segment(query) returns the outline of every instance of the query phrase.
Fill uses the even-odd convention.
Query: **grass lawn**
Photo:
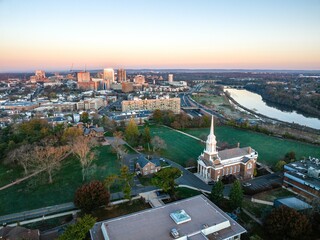
[[[176,195],[179,200],[183,199],[188,198],[199,195],[202,193],[196,190],[191,189],[183,187],[180,187],[178,188],[177,189]]]
[[[253,196],[255,198],[261,200],[269,201],[273,202],[275,199],[289,197],[296,196],[295,194],[283,188],[280,188],[276,189],[265,192],[260,193]]]
[[[273,207],[272,206],[256,203],[251,202],[249,199],[244,199],[243,201],[243,205],[242,207],[254,215],[255,217],[260,218],[264,217],[267,213],[271,211]]]
[[[74,193],[77,188],[83,184],[82,179],[81,167],[79,161],[73,157],[64,160],[60,170],[55,173],[53,177],[53,183],[48,185],[48,176],[44,173],[4,190],[0,191],[0,215],[2,215],[44,207],[73,201]],[[110,146],[99,146],[100,156],[92,163],[96,166],[94,172],[92,175],[92,179],[97,179],[101,180],[111,174],[118,174],[120,167],[115,155],[110,150]]]
[[[162,156],[176,162],[184,167],[187,161],[191,159],[196,159],[203,150],[204,146],[197,140],[184,135],[173,130],[162,126],[150,126],[150,132],[152,136],[158,136],[163,139],[164,139],[167,145],[167,149],[163,150],[160,154]]]
[[[254,149],[259,153],[258,161],[270,165],[274,165],[278,161],[284,157],[287,152],[294,151],[296,154],[297,160],[304,156],[320,156],[320,147],[318,146],[300,142],[291,140],[283,139],[278,138],[250,131],[247,131],[226,126],[215,126],[215,134],[218,142],[228,142],[231,146],[235,146],[239,142],[241,147],[250,146]],[[184,131],[199,138],[203,134],[209,134],[209,129],[189,129]],[[196,154],[195,158],[199,155],[202,149]]]
[[[0,165],[0,187],[1,187],[8,184],[17,179],[22,177],[23,175],[23,170],[19,167],[16,166],[14,167],[2,165]]]

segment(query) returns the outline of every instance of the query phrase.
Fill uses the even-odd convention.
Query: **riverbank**
[[[225,96],[235,105],[253,115],[260,117],[264,121],[258,126],[253,126],[253,127],[241,124],[230,124],[239,128],[251,130],[256,131],[256,127],[257,128],[262,131],[257,132],[264,132],[268,134],[271,134],[277,137],[291,139],[309,143],[319,145],[320,143],[320,130],[296,124],[286,122],[273,118],[264,115],[247,108],[240,104],[226,92],[224,92]]]

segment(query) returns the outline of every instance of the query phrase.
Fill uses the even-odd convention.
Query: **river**
[[[301,125],[310,127],[316,129],[320,129],[320,119],[317,118],[307,117],[295,111],[283,111],[278,109],[274,107],[268,106],[262,99],[261,95],[246,90],[240,89],[225,88],[225,91],[228,91],[233,99],[241,105],[249,109],[268,117],[277,119],[285,122],[294,123]]]

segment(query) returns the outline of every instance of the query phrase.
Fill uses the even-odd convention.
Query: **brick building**
[[[122,112],[125,112],[139,110],[148,110],[153,111],[157,109],[162,110],[170,110],[177,114],[180,113],[180,98],[169,98],[167,99],[148,99],[142,100],[140,99],[138,100],[122,101]]]
[[[206,143],[206,147],[203,153],[199,156],[198,161],[198,170],[197,174],[202,180],[206,182],[213,181],[217,181],[224,176],[233,175],[241,179],[249,179],[253,177],[254,171],[256,164],[258,154],[255,150],[250,147],[238,148],[240,147],[218,151],[217,152],[216,145],[216,138],[214,134],[214,128],[213,115],[212,117],[211,128]]]

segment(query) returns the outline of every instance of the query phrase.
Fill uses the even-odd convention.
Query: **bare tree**
[[[166,149],[167,147],[167,146],[164,140],[159,137],[160,136],[156,136],[152,138],[151,143],[153,147],[153,150],[154,152],[162,149]]]
[[[6,162],[10,163],[13,162],[21,166],[24,170],[24,174],[26,175],[29,173],[29,169],[30,169],[33,157],[33,154],[31,150],[33,149],[32,145],[28,144],[24,145],[23,145],[11,151],[8,155]]]
[[[126,155],[128,151],[125,147],[124,145],[123,136],[122,132],[118,131],[116,133],[115,131],[113,135],[114,137],[112,144],[111,144],[113,148],[113,152],[117,154],[117,158],[118,160],[122,160],[125,155]]]
[[[61,164],[61,160],[65,158],[70,148],[67,146],[56,147],[48,146],[44,147],[40,146],[36,146],[33,151],[33,167],[38,171],[44,170],[48,173],[49,181],[49,183],[53,183],[52,176],[53,171],[59,168]]]
[[[82,172],[83,180],[84,181],[89,172],[92,162],[95,158],[97,152],[91,151],[91,147],[92,149],[97,143],[92,139],[88,137],[81,136],[76,139],[73,145],[73,151],[79,160],[82,168]]]

